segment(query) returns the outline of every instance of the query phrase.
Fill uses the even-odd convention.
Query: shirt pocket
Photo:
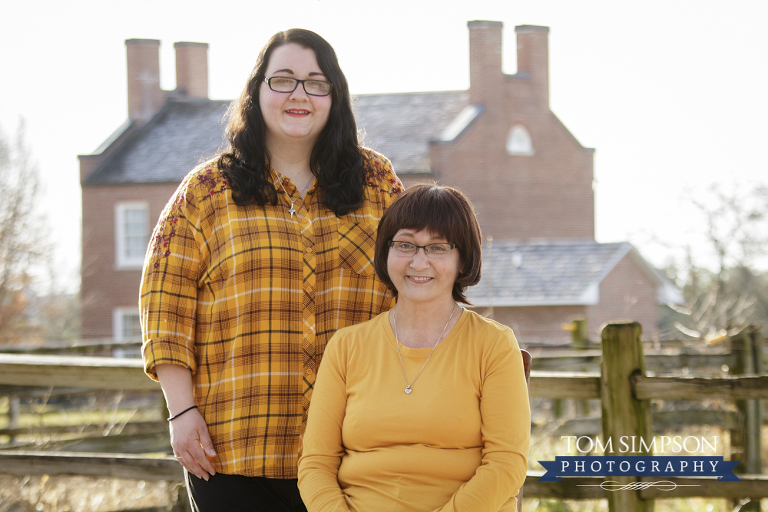
[[[350,220],[342,220],[339,225],[338,231],[339,243],[339,256],[341,266],[353,270],[358,274],[365,276],[370,276],[375,275],[373,263],[375,251],[376,231],[375,227],[367,223]]]

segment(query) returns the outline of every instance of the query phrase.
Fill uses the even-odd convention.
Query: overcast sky
[[[80,256],[80,193],[77,155],[91,153],[127,118],[125,40],[133,37],[161,40],[161,87],[175,89],[173,43],[179,41],[209,42],[210,98],[230,100],[239,94],[261,46],[274,32],[296,26],[317,31],[335,47],[353,94],[467,89],[469,85],[467,21],[481,19],[504,22],[504,71],[511,74],[516,71],[514,26],[525,24],[549,26],[551,108],[583,145],[595,148],[596,235],[599,242],[631,241],[650,262],[660,265],[683,246],[699,244],[700,223],[690,197],[704,197],[709,186],[741,191],[768,180],[768,0],[647,0],[642,2],[606,0],[384,0],[199,1],[193,0],[94,0],[82,1],[0,0],[0,126],[6,134],[15,131],[21,116],[26,122],[26,140],[38,162],[45,191],[41,197],[63,275],[75,283]]]

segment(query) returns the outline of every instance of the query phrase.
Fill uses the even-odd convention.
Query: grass
[[[0,512],[108,512],[155,507],[163,507],[169,510],[172,505],[177,485],[165,482],[152,482],[111,479],[98,479],[82,477],[50,477],[46,475],[38,477],[16,477],[0,475]]]
[[[151,482],[136,480],[78,477],[51,477],[47,475],[20,477],[0,474],[0,512],[110,512],[122,510],[137,510],[158,507],[169,511],[178,492],[178,484],[170,482]],[[86,401],[81,400],[76,407],[50,403],[43,398],[24,404],[18,419],[18,427],[31,429],[29,434],[16,437],[16,443],[32,443],[42,447],[49,441],[71,438],[77,434],[36,435],[33,428],[43,426],[88,425],[103,425],[105,432],[131,421],[154,421],[163,417],[160,408],[148,408],[124,403],[122,395],[113,393],[108,395],[95,395]],[[0,428],[7,428],[9,403],[7,397],[1,397],[0,402]],[[8,442],[8,436],[0,436],[0,443]]]

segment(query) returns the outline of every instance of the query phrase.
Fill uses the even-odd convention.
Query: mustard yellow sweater
[[[316,381],[298,469],[299,489],[309,512],[351,511],[356,512],[491,512],[516,510],[516,495],[526,476],[530,428],[530,412],[521,356],[512,330],[466,309],[448,336],[437,347],[408,396],[394,337],[387,312],[367,322],[338,331],[327,345]],[[401,347],[402,360],[410,382],[416,376],[431,350]]]

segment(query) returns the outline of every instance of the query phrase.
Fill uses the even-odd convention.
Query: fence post
[[[763,419],[762,401],[758,400],[751,400],[747,402],[748,407],[747,450],[749,463],[748,470],[749,474],[762,474],[761,452],[762,453],[761,439],[762,417]],[[762,356],[763,348],[763,340],[760,332],[758,328],[751,328],[749,335],[750,343],[752,351],[751,360],[752,360],[751,373],[758,376],[764,372]]]
[[[20,411],[20,397],[16,394],[10,394],[8,397],[8,429],[15,429],[19,427]],[[13,444],[16,440],[16,436],[12,435],[9,438],[9,444]]]
[[[761,473],[760,448],[760,429],[761,423],[760,402],[755,400],[738,400],[736,404],[743,417],[743,428],[737,437],[742,439],[737,439],[739,451],[732,453],[739,456],[742,463],[738,469],[745,473],[756,474]],[[753,375],[761,373],[763,364],[758,355],[762,349],[762,339],[757,329],[749,328],[736,338],[732,340],[732,351],[737,357],[738,364],[729,372],[735,375]]]
[[[646,443],[652,442],[652,429],[650,408],[648,402],[637,400],[633,394],[629,377],[636,373],[645,374],[645,364],[641,341],[642,328],[637,322],[618,322],[605,325],[602,330],[601,397],[603,440],[606,445],[611,438],[615,451],[621,437],[626,436],[642,437]],[[637,490],[625,490],[606,493],[610,512],[653,512],[653,501],[641,500]],[[638,481],[638,477],[611,477],[625,485]],[[639,455],[653,455],[650,453],[642,453]]]
[[[740,460],[741,464],[736,468],[735,472],[750,474],[760,474],[762,469],[761,458],[762,403],[758,400],[737,400],[736,404],[743,422],[739,429],[731,432],[731,460]],[[746,329],[736,338],[732,339],[731,344],[732,351],[737,357],[737,365],[729,372],[734,375],[752,375],[761,373],[763,369],[762,352],[762,338],[758,330],[750,326]],[[761,511],[759,499],[745,504],[740,510],[744,512],[757,512]]]
[[[586,318],[582,317],[577,317],[570,322],[563,324],[562,329],[571,332],[572,346],[576,351],[586,350],[587,338],[587,327]],[[559,419],[564,416],[566,409],[566,399],[555,398],[551,400],[552,406],[552,413],[554,418]],[[585,399],[574,402],[577,414],[581,414],[585,416],[589,414],[589,402]]]
[[[587,349],[588,337],[588,329],[586,317],[579,317],[573,320],[572,342],[575,350],[582,351]],[[577,412],[586,418],[590,415],[590,401],[587,399],[577,400],[576,405]]]
[[[579,317],[573,320],[572,342],[575,349],[578,350],[586,350],[588,338],[587,323],[586,318],[582,317]]]

